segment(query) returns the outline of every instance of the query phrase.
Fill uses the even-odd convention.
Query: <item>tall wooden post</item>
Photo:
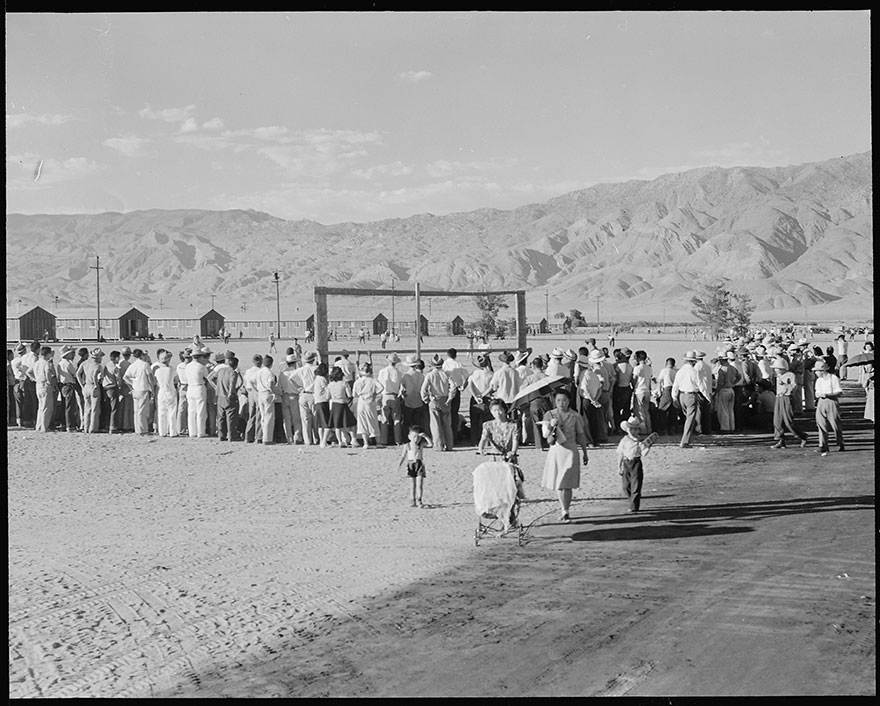
[[[523,351],[527,348],[526,312],[525,299],[525,290],[518,290],[516,293],[516,310],[517,332],[517,342],[518,350]]]
[[[315,294],[316,313],[315,320],[315,345],[320,357],[321,362],[328,362],[329,355],[328,342],[327,301],[327,295],[323,288],[315,287]]]
[[[416,340],[416,355],[417,359],[421,359],[421,331],[420,322],[421,318],[420,303],[420,286],[418,282],[415,282],[415,292],[416,314],[415,326]]]

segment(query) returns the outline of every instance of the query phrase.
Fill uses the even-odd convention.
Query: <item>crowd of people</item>
[[[711,356],[701,350],[687,350],[680,365],[671,357],[656,372],[645,350],[599,347],[591,337],[577,350],[556,348],[541,356],[529,350],[494,355],[485,350],[472,357],[474,369],[465,369],[454,347],[425,361],[389,352],[375,371],[372,362],[354,363],[346,350],[330,362],[296,344],[288,348],[279,371],[271,355],[255,355],[245,370],[233,351],[213,352],[198,338],[176,356],[160,348],[154,362],[145,350],[123,346],[106,357],[102,348],[63,346],[56,362],[53,349],[38,342],[7,349],[8,425],[48,432],[117,433],[217,439],[267,445],[278,443],[347,447],[405,446],[408,474],[414,478],[412,502],[420,504],[425,470],[421,448],[430,444],[437,452],[451,451],[457,444],[471,445],[515,463],[519,447],[534,445],[547,453],[542,484],[558,492],[561,518],[567,521],[572,489],[579,486],[580,463],[588,463],[588,451],[620,435],[621,472],[636,491],[642,435],[681,433],[680,446],[689,449],[695,435],[729,434],[750,429],[774,434],[773,448],[784,448],[789,438],[808,444],[801,422],[805,414],[814,414],[819,431],[818,452],[826,456],[832,440],[841,452],[845,449],[839,414],[840,379],[846,379],[847,340],[843,334],[827,349],[771,334],[725,341]],[[873,421],[873,367],[859,366],[859,379],[866,392],[865,417]],[[873,351],[873,342],[865,341],[863,351]],[[637,493],[630,510],[638,510]]]

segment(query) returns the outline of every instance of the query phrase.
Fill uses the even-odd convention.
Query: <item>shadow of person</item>
[[[574,541],[600,541],[657,540],[731,534],[750,532],[755,531],[750,527],[715,526],[703,524],[680,524],[656,525],[652,524],[591,530],[574,533],[570,538]]]

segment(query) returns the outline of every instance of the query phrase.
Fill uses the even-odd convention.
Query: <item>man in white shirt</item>
[[[673,404],[684,411],[685,417],[684,427],[680,444],[680,448],[690,448],[692,436],[695,430],[698,407],[697,399],[701,389],[701,382],[694,366],[697,360],[696,351],[688,350],[684,357],[684,363],[676,374],[672,389]]]
[[[299,410],[304,440],[306,445],[320,444],[320,440],[315,415],[315,406],[314,389],[317,355],[313,350],[304,355],[304,363],[297,371],[297,381],[301,391],[299,395]]]
[[[838,380],[847,380],[847,369],[842,365],[848,361],[848,343],[844,334],[837,335],[836,344],[837,369],[840,374]]]
[[[425,377],[422,371],[425,364],[412,353],[405,361],[408,368],[403,374],[401,380],[402,414],[402,438],[407,439],[410,426],[426,427],[426,407],[421,396],[421,389]]]
[[[52,359],[52,349],[48,347],[40,347],[40,356],[34,363],[29,374],[32,378],[38,403],[36,417],[35,430],[43,432],[55,431],[52,427],[52,420],[54,413],[57,382],[57,375]]]
[[[461,398],[461,393],[466,384],[468,375],[465,369],[457,360],[457,349],[451,347],[447,352],[447,358],[444,362],[443,369],[450,381],[450,407],[451,421],[454,435],[458,433],[460,426],[460,419],[459,414]]]
[[[343,380],[349,388],[349,392],[350,394],[357,371],[357,367],[355,363],[349,359],[350,352],[346,350],[342,350],[340,354],[341,358],[333,364],[335,367],[339,367],[343,372]]]
[[[252,359],[253,366],[247,369],[243,374],[244,386],[247,392],[247,419],[245,433],[245,441],[248,443],[254,443],[262,440],[262,424],[258,394],[256,388],[256,375],[262,367],[263,357],[259,354],[255,354]]]
[[[262,442],[264,446],[274,445],[275,415],[275,395],[277,380],[271,368],[274,362],[273,358],[268,355],[263,357],[262,367],[257,370],[254,377],[254,385],[258,398],[262,428]]]
[[[403,373],[398,366],[400,362],[400,358],[395,352],[385,357],[389,364],[377,373],[376,381],[383,386],[382,399],[382,416],[384,420],[380,426],[380,443],[388,445],[392,443],[388,436],[388,428],[392,427],[393,443],[397,445],[403,444],[402,427],[402,408],[401,385],[403,377]]]
[[[126,345],[121,350],[122,358],[119,362],[120,374],[120,379],[123,381],[120,387],[121,401],[120,407],[121,423],[122,432],[134,431],[134,409],[132,389],[125,381],[125,373],[132,362],[132,349]]]
[[[181,436],[188,435],[188,410],[186,377],[185,370],[186,366],[192,359],[191,348],[187,348],[179,354],[179,361],[176,367],[176,372],[178,379],[178,399],[177,414],[178,434]]]
[[[819,448],[817,452],[824,456],[829,452],[828,440],[829,436],[833,431],[839,451],[845,451],[844,441],[842,433],[839,406],[839,398],[842,393],[839,377],[830,373],[826,361],[822,358],[817,358],[812,369],[816,376],[815,388],[816,410],[815,415],[819,436]]]
[[[24,388],[25,400],[25,408],[27,412],[25,426],[34,426],[36,422],[38,405],[35,382],[33,374],[33,369],[36,363],[41,357],[41,345],[36,341],[30,344],[29,349],[23,355],[21,364],[25,374]]]
[[[602,378],[597,372],[598,366],[603,358],[601,352],[594,350],[588,354],[580,353],[577,361],[578,369],[578,376],[577,392],[580,403],[581,414],[584,418],[589,445],[594,448],[598,446],[598,440],[603,439],[607,441],[607,436],[603,410],[600,400],[602,388]]]
[[[131,355],[134,359],[124,372],[123,379],[131,391],[133,407],[133,413],[134,433],[141,435],[149,435],[149,408],[154,386],[154,378],[149,365],[144,359],[144,355],[141,349],[137,348],[132,351]]]
[[[550,354],[550,360],[544,372],[550,377],[559,376],[566,377],[570,377],[570,371],[568,366],[563,364],[562,360],[564,356],[564,352],[561,348],[555,347]]]
[[[288,444],[303,443],[303,433],[299,398],[303,388],[297,365],[297,357],[295,353],[287,355],[285,360],[287,367],[281,371],[278,377],[278,383],[281,393],[281,402],[284,432]]]
[[[193,351],[191,360],[184,369],[184,379],[187,385],[188,433],[190,438],[207,438],[206,430],[207,414],[207,397],[206,382],[208,371],[205,364],[210,351],[204,347]]]
[[[634,390],[633,395],[637,413],[646,434],[650,434],[652,430],[650,413],[651,381],[653,374],[652,367],[647,361],[647,353],[643,350],[636,350],[635,355],[636,364],[633,369],[632,376]]]
[[[519,390],[520,379],[515,369],[510,364],[515,358],[505,351],[498,355],[501,365],[494,375],[490,384],[490,394],[494,397],[501,399],[510,407]]]
[[[179,435],[179,427],[177,421],[177,389],[179,382],[176,367],[172,368],[170,364],[172,355],[170,351],[163,351],[158,361],[158,365],[154,371],[157,386],[156,401],[156,412],[158,435],[164,437],[175,437]]]

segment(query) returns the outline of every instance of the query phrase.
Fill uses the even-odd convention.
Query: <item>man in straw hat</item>
[[[494,373],[489,368],[489,356],[480,353],[476,358],[476,368],[468,378],[467,386],[470,393],[469,415],[471,442],[476,446],[482,437],[482,428],[484,423],[492,418],[488,403],[490,395],[489,391]]]
[[[26,391],[27,373],[28,368],[24,360],[24,356],[27,351],[27,347],[23,342],[19,342],[14,349],[14,357],[10,363],[15,381],[14,393],[16,421],[19,428],[33,425],[33,420],[28,407],[28,400]]]
[[[156,383],[156,412],[157,432],[160,437],[175,437],[179,435],[179,427],[177,419],[179,379],[177,375],[176,366],[171,368],[172,353],[164,349],[160,355],[157,351],[158,364],[153,370]]]
[[[612,405],[615,430],[619,429],[622,421],[629,417],[632,409],[633,393],[633,368],[629,360],[631,353],[630,349],[626,348],[616,354],[615,371],[615,381],[612,390]]]
[[[52,424],[57,386],[57,373],[51,359],[53,352],[50,347],[40,347],[40,356],[35,362],[30,372],[33,380],[38,403],[35,427],[36,431],[46,432],[53,431]]]
[[[35,426],[37,419],[37,414],[39,403],[36,391],[36,385],[33,373],[34,368],[36,364],[41,358],[41,344],[35,340],[29,345],[29,349],[22,355],[22,365],[25,372],[24,390],[26,399],[27,421],[25,426]]]
[[[252,358],[253,365],[242,373],[245,390],[247,394],[247,419],[245,431],[245,442],[254,443],[262,440],[262,429],[260,405],[256,388],[256,376],[262,366],[263,356],[256,353]],[[312,413],[314,413],[314,399],[312,395]],[[301,413],[301,417],[305,423],[306,418]],[[313,375],[311,381],[313,387],[314,377]]]
[[[81,387],[84,401],[82,425],[84,433],[95,433],[99,431],[102,393],[103,367],[103,360],[104,352],[99,348],[94,348],[89,353],[89,358],[77,370],[76,377]]]
[[[380,427],[380,436],[379,443],[383,445],[399,445],[403,444],[402,427],[403,416],[402,409],[401,384],[404,374],[399,365],[401,361],[397,353],[392,353],[386,356],[387,365],[377,372],[376,380],[383,388],[381,399],[382,411]],[[388,438],[390,429],[392,438]]]
[[[684,362],[681,368],[677,372],[673,383],[672,396],[675,406],[683,410],[685,417],[683,431],[680,443],[680,448],[690,448],[692,437],[695,431],[698,409],[697,397],[700,391],[700,380],[694,368],[697,358],[695,350],[688,350],[684,356]]]
[[[829,436],[833,431],[839,451],[845,451],[839,408],[839,398],[842,392],[839,378],[830,372],[827,362],[822,358],[817,358],[813,368],[816,378],[815,387],[816,409],[815,415],[819,436],[819,447],[818,452],[824,457],[829,451],[828,440]]]
[[[402,423],[401,434],[403,439],[407,439],[409,435],[409,429],[413,426],[418,426],[423,428],[428,426],[427,409],[421,397],[421,389],[425,377],[423,373],[424,363],[415,354],[410,354],[405,358],[404,362],[407,367],[402,374],[400,385],[400,393],[402,401]]]
[[[431,358],[432,369],[426,374],[420,390],[422,399],[428,406],[433,445],[441,451],[452,451],[454,445],[449,401],[450,389],[449,379],[442,370],[443,360],[438,353]]]
[[[125,374],[132,363],[132,350],[128,345],[124,345],[121,350],[122,359],[119,362],[121,386],[120,388],[121,398],[121,426],[123,432],[129,432],[134,431],[134,411],[133,394],[131,388],[125,379]]]
[[[789,366],[785,359],[780,356],[774,360],[772,366],[777,371],[776,382],[776,394],[774,408],[774,438],[777,442],[771,447],[775,449],[785,448],[785,433],[786,429],[793,435],[801,440],[800,447],[805,447],[807,443],[807,435],[795,425],[791,397],[793,391],[796,385],[794,374],[790,371]]]
[[[202,438],[207,437],[206,431],[207,413],[207,397],[206,382],[208,371],[205,363],[210,352],[205,346],[192,351],[192,359],[186,366],[184,370],[185,379],[187,386],[187,398],[188,418],[187,423],[189,438]]]
[[[303,443],[302,424],[299,407],[299,399],[302,389],[300,380],[297,355],[293,353],[288,353],[285,358],[286,368],[281,370],[278,376],[278,384],[281,394],[281,407],[284,431],[287,444]]]
[[[580,352],[577,363],[579,371],[577,392],[582,416],[584,417],[586,434],[589,445],[594,448],[598,447],[599,439],[607,440],[607,435],[603,409],[601,404],[602,380],[600,367],[604,356],[598,349],[590,350],[585,347],[581,350],[589,350],[588,354]]]
[[[78,411],[76,394],[77,378],[76,380],[77,370],[73,360],[76,351],[74,347],[69,345],[63,345],[61,352],[61,358],[56,367],[61,394],[64,422],[66,431],[70,433],[78,431]]]
[[[155,381],[150,366],[144,358],[144,352],[137,347],[131,354],[133,360],[124,373],[123,378],[130,389],[134,408],[134,433],[141,435],[146,435],[150,433],[149,425],[149,415]]]
[[[314,393],[315,375],[315,370],[317,366],[318,355],[314,350],[304,353],[303,363],[298,369],[295,382],[300,389],[299,398],[299,410],[303,437],[305,445],[312,445],[321,443],[317,425]]]
[[[176,372],[179,384],[178,391],[178,402],[177,413],[178,433],[182,436],[188,435],[188,410],[186,376],[185,370],[187,365],[192,361],[192,349],[188,347],[179,353],[179,361],[176,367]]]
[[[545,371],[547,375],[551,377],[556,376],[570,377],[570,370],[568,366],[563,364],[564,352],[561,348],[555,347],[550,354],[550,359]]]

